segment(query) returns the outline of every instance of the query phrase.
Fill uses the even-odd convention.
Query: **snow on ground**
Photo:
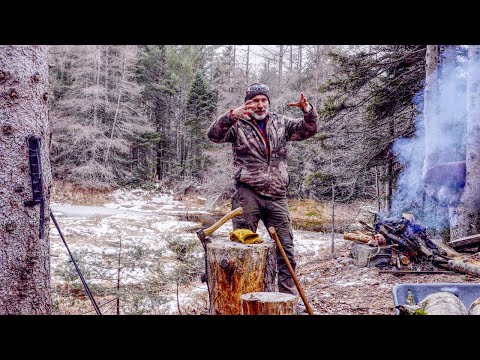
[[[115,290],[118,273],[118,259],[120,254],[121,263],[120,282],[125,291],[136,286],[144,286],[148,288],[160,287],[165,278],[165,274],[172,274],[179,265],[175,258],[177,254],[167,247],[169,241],[177,241],[183,243],[194,243],[197,247],[196,257],[203,257],[203,251],[195,231],[201,228],[201,223],[183,221],[172,214],[186,212],[182,203],[174,200],[172,194],[159,194],[142,190],[117,190],[112,195],[113,201],[103,207],[70,205],[53,203],[51,207],[69,246],[89,285],[96,285]],[[65,247],[52,221],[51,228],[52,284],[57,285],[74,282],[80,284]],[[305,231],[294,230],[294,243],[296,252],[301,259],[315,258],[321,250],[331,246],[331,236]],[[199,307],[206,298],[207,290],[206,285],[197,280],[189,286],[179,287],[179,306],[186,312],[195,313],[195,306]],[[163,284],[171,291],[151,298],[145,297],[134,300],[139,304],[153,304],[157,307],[153,313],[178,314],[176,287],[172,284]],[[215,232],[215,236],[228,237],[233,228],[230,220]],[[261,222],[257,231],[264,241],[271,241],[266,229]],[[202,212],[199,208],[194,212]]]

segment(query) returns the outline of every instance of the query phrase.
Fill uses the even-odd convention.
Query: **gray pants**
[[[292,233],[291,219],[288,208],[287,198],[274,199],[257,194],[248,186],[242,183],[237,183],[237,188],[232,199],[232,210],[239,207],[243,207],[243,215],[232,218],[233,229],[244,228],[249,229],[256,232],[259,220],[262,220],[268,231],[268,227],[273,226],[292,267],[295,271],[296,265],[294,257],[293,232]],[[278,278],[278,291],[281,292],[299,295],[292,277],[278,247],[276,250]]]

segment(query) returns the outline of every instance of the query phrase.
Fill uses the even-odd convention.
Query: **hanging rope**
[[[102,314],[99,307],[96,302],[78,266],[66,242],[57,222],[53,214],[53,212],[50,208],[50,213],[51,217],[62,240],[65,246],[66,247],[70,257],[81,280],[87,294],[97,314],[98,315],[102,315]]]

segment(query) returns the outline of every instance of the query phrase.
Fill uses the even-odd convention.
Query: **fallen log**
[[[295,311],[298,303],[298,296],[291,294],[276,292],[253,292],[240,295],[241,303],[241,315],[295,315]]]
[[[460,257],[463,255],[453,249],[441,239],[431,239],[432,243],[438,247],[439,249],[443,250],[448,257]]]
[[[257,244],[245,244],[232,241],[229,239],[212,239],[213,241],[207,244],[207,270],[211,304],[210,314],[215,315],[240,315],[241,311],[241,302],[240,295],[252,292],[269,292],[274,291],[275,287],[276,263],[275,246],[272,241],[267,241]]]
[[[480,264],[470,263],[464,262],[466,261],[453,259],[452,260],[448,260],[448,261],[445,265],[448,269],[462,273],[463,273],[474,276],[480,277]]]
[[[480,246],[480,234],[477,234],[473,235],[456,239],[449,242],[448,241],[448,245],[455,249],[459,249],[463,248],[468,247]]]
[[[345,240],[349,240],[358,241],[363,243],[367,243],[372,240],[373,240],[373,237],[372,236],[356,233],[344,233],[343,237]]]
[[[379,273],[385,273],[397,275],[412,274],[456,274],[456,272],[452,271],[424,271],[418,270],[420,271],[410,270],[380,270]]]

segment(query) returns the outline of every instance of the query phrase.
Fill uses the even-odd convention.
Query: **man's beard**
[[[252,113],[251,115],[254,119],[258,121],[262,121],[266,118],[267,114],[266,110],[262,115],[256,113]]]

